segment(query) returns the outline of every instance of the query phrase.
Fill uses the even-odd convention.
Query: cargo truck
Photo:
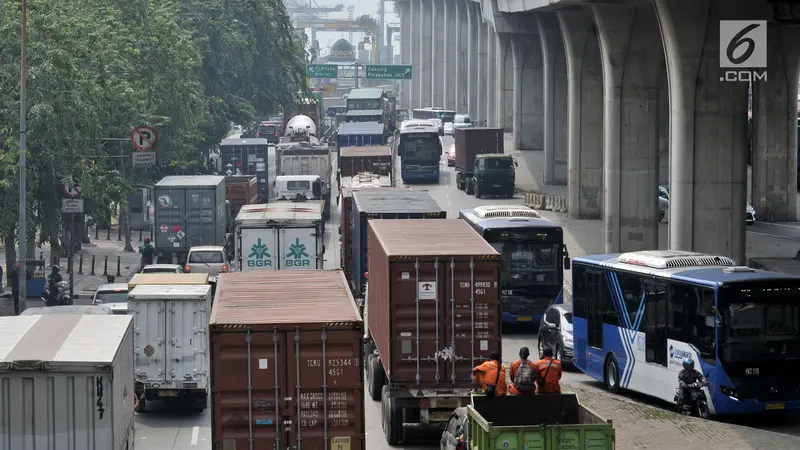
[[[269,197],[268,170],[269,159],[268,154],[269,141],[264,138],[250,138],[246,139],[231,138],[222,140],[219,146],[222,170],[225,175],[255,175],[259,194],[265,199]]]
[[[510,198],[514,196],[515,178],[515,168],[517,164],[510,155],[504,155],[504,137],[502,128],[472,127],[468,128],[456,128],[455,133],[455,155],[456,185],[459,190],[463,190],[470,195],[474,194],[479,199],[484,195],[498,195]]]
[[[277,148],[276,163],[276,173],[278,177],[285,176],[303,176],[314,175],[319,177],[322,182],[319,199],[324,201],[324,220],[330,219],[332,171],[331,152],[327,145],[312,145],[308,143],[296,143],[286,146],[282,144]]]
[[[242,206],[252,204],[258,203],[259,195],[255,176],[245,175],[234,175],[232,176],[226,176],[226,200],[230,203],[232,218],[237,215]]]
[[[306,201],[302,202],[280,201],[268,204],[244,206],[235,221],[236,264],[240,271],[273,270],[322,269],[324,260],[324,236],[325,222],[323,218],[323,205],[321,201]]]
[[[0,393],[0,449],[51,450],[55,448],[68,448],[74,450],[134,450],[136,442],[134,432],[133,318],[125,315],[33,315],[14,317],[0,317],[3,344],[0,348]]]
[[[135,350],[134,370],[135,380],[134,393],[138,399],[136,410],[145,413],[147,402],[155,399],[166,400],[176,400],[198,412],[206,409],[208,392],[208,339],[206,331],[212,304],[211,285],[138,285],[128,294],[128,309],[134,318],[135,334],[134,340]]]
[[[350,177],[362,173],[373,173],[381,175],[391,175],[392,170],[392,151],[390,146],[365,146],[361,147],[344,147],[339,149],[339,177]]]
[[[427,191],[421,190],[397,189],[368,189],[353,191],[351,243],[352,241],[353,279],[354,295],[360,298],[366,282],[365,272],[368,266],[368,257],[367,222],[374,219],[446,219],[446,212],[433,199]]]
[[[362,354],[360,349],[363,324],[341,271],[285,271],[239,272],[222,274],[209,326],[212,388],[211,450],[248,449],[323,449],[366,450]]]
[[[186,257],[191,247],[204,245],[217,246],[228,245],[227,233],[230,213],[226,199],[225,177],[209,175],[195,175],[191,176],[169,176],[164,178],[155,185],[154,194],[156,198],[155,213],[154,245],[160,261],[164,261],[160,258],[177,258],[178,264],[184,265]]]
[[[483,395],[473,395],[472,404],[455,411],[448,427],[442,438],[443,443],[453,441],[454,445],[441,448],[458,448],[459,443],[473,450],[489,450],[498,449],[519,450],[578,449],[615,450],[615,431],[611,420],[605,420],[590,409],[580,404],[575,393],[530,396],[507,396],[496,398],[488,398]]]
[[[369,279],[364,316],[368,326],[364,344],[368,389],[372,400],[381,400],[384,434],[389,445],[408,442],[413,431],[441,432],[456,408],[469,405],[472,388],[472,369],[489,358],[491,352],[501,352],[500,303],[500,254],[461,220],[372,220],[369,224]]]
[[[385,145],[384,129],[382,124],[365,122],[351,122],[349,123],[342,123],[337,130],[337,151],[344,147],[354,147],[377,146]],[[338,161],[340,167],[342,161]]]

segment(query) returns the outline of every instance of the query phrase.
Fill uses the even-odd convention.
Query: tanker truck
[[[318,145],[320,143],[317,132],[317,126],[313,119],[304,115],[296,115],[289,120],[286,125],[283,142],[285,143],[294,142],[308,142],[314,145]]]

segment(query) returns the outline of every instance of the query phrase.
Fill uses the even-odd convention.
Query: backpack
[[[534,384],[533,372],[530,366],[530,361],[522,361],[519,368],[514,381],[514,386],[519,392],[528,393],[533,392],[535,387]]]

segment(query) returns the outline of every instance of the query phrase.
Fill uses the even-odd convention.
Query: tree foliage
[[[27,182],[30,234],[38,233],[40,243],[56,239],[61,225],[59,184],[73,180],[82,185],[89,215],[105,216],[112,202],[124,202],[131,182],[154,181],[160,176],[157,170],[132,170],[130,143],[110,139],[127,137],[136,125],[152,125],[158,130],[158,159],[164,165],[203,164],[205,152],[226,135],[231,122],[246,123],[295,100],[305,88],[305,56],[302,43],[295,35],[281,0],[29,0],[28,29],[27,149],[28,161]],[[18,125],[19,117],[21,0],[3,0],[0,4],[0,204],[0,234],[9,235],[17,225],[18,205]]]

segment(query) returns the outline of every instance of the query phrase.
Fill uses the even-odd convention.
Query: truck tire
[[[135,412],[138,413],[145,413],[146,411],[146,407],[147,401],[144,395],[138,399],[138,400],[135,404]]]
[[[382,392],[382,407],[383,429],[388,445],[398,445],[402,438],[403,431],[402,416],[402,410],[397,406],[395,401],[389,396],[389,385],[383,387]]]
[[[476,182],[474,186],[474,192],[475,198],[479,199],[482,198],[482,194],[479,189],[479,187]]]
[[[368,387],[371,398],[375,401],[380,401],[382,397],[382,390],[385,384],[385,372],[380,361],[377,357],[374,356],[369,360],[371,376],[368,377],[369,386]]]
[[[465,193],[468,195],[473,195],[474,193],[474,187],[471,179],[466,179],[465,182]]]
[[[465,189],[463,175],[462,177],[462,173],[458,172],[456,175],[456,185],[458,190],[463,190]]]

